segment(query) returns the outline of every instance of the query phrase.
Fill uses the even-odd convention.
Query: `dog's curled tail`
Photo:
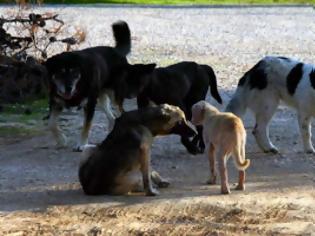
[[[209,81],[210,91],[213,98],[215,98],[218,103],[222,104],[222,99],[218,91],[217,84],[216,76],[213,70],[210,66],[206,65],[203,65],[203,67],[207,73],[209,77]]]
[[[118,21],[114,23],[113,23],[112,27],[113,33],[115,40],[116,44],[115,47],[116,49],[121,55],[126,56],[131,50],[131,35],[130,30],[128,24],[124,21]]]
[[[241,143],[238,147],[233,154],[234,156],[234,163],[237,169],[241,171],[245,171],[250,165],[250,160],[245,158],[245,144]]]
[[[245,159],[244,162],[238,162],[236,159],[235,163],[238,170],[245,171],[250,165],[250,161],[249,159]]]

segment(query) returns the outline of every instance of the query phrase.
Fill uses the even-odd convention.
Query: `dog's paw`
[[[157,187],[162,188],[166,188],[170,185],[169,181],[168,181],[160,176],[160,174],[156,171],[152,171],[151,173],[151,177],[152,181],[156,184]]]
[[[203,150],[196,146],[192,147],[187,148],[187,150],[190,154],[195,155],[204,153],[204,150]]]
[[[235,188],[235,190],[242,191],[246,190],[245,189],[245,185],[243,183],[242,185],[238,184]]]
[[[78,144],[79,145],[75,145],[73,148],[73,152],[80,152],[84,151],[84,150],[89,148],[91,145],[86,144],[82,145]]]
[[[146,191],[146,196],[156,196],[160,194],[159,191],[154,188],[152,188]]]
[[[231,192],[229,188],[221,188],[221,194],[230,194]]]
[[[58,138],[57,139],[57,143],[56,145],[57,149],[64,148],[67,146],[67,140],[65,136],[66,135],[60,134]]]
[[[308,148],[310,149],[306,149],[305,152],[308,154],[315,154],[315,150],[312,148]]]
[[[279,153],[279,150],[275,147],[271,147],[270,149],[266,149],[265,148],[264,153],[268,153],[277,154]]]
[[[169,187],[170,184],[171,183],[166,180],[163,180],[157,184],[159,188],[165,188]]]

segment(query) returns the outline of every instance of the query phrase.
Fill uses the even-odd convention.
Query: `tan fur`
[[[244,189],[245,174],[243,172],[250,166],[250,160],[246,159],[245,158],[246,131],[240,118],[231,113],[221,112],[205,101],[201,101],[192,106],[192,122],[196,125],[203,125],[203,136],[207,149],[206,155],[208,156],[210,164],[211,175],[209,183],[215,184],[216,175],[215,172],[215,159],[219,162],[220,168],[222,193],[229,193],[230,191],[228,185],[226,166],[226,162],[232,154],[236,168],[240,171],[240,180],[238,189]]]

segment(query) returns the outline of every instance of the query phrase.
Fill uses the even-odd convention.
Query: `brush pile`
[[[85,40],[85,32],[80,29],[67,24],[59,18],[58,14],[51,12],[39,13],[41,2],[16,1],[15,7],[9,7],[4,17],[0,15],[0,103],[5,103],[20,102],[31,97],[35,98],[43,94],[44,86],[43,88],[45,74],[41,64],[50,54],[71,50]],[[58,47],[51,46],[59,43]],[[58,48],[61,51],[56,50]]]

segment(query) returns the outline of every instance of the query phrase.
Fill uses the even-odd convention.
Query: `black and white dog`
[[[194,62],[181,62],[176,64],[164,67],[154,69],[152,73],[143,74],[142,76],[134,76],[130,72],[130,68],[126,67],[120,70],[120,77],[127,81],[128,85],[127,91],[137,97],[138,107],[142,108],[148,106],[152,102],[156,104],[161,104],[166,103],[180,107],[184,112],[187,120],[191,120],[192,115],[191,110],[192,105],[201,100],[205,100],[209,85],[211,94],[221,105],[222,101],[217,89],[217,83],[215,74],[211,66],[198,64]],[[198,135],[191,141],[185,136],[181,135],[181,141],[190,153],[194,154],[203,152],[205,147],[202,137],[202,126],[197,127]]]
[[[124,91],[117,91],[121,90],[120,83],[123,81],[116,76],[122,66],[129,68],[136,76],[151,72],[154,68],[156,64],[145,65],[141,64],[133,65],[128,64],[126,56],[130,51],[131,47],[131,40],[129,27],[126,22],[120,21],[112,25],[113,32],[116,43],[116,47],[102,46],[94,47],[72,52],[65,52],[54,56],[48,59],[44,64],[47,70],[50,90],[49,101],[49,126],[59,146],[66,146],[66,138],[61,132],[57,124],[57,119],[63,108],[78,107],[83,107],[85,115],[84,124],[80,140],[75,148],[79,152],[87,143],[88,139],[88,135],[95,110],[96,104],[100,104],[109,121],[109,128],[113,127],[115,117],[110,106],[110,101],[118,103],[122,101],[117,101],[118,96],[120,100],[123,99],[114,93],[127,97],[131,96]]]
[[[311,119],[315,114],[315,66],[310,64],[306,64],[295,60],[283,57],[273,57],[267,56],[260,61],[243,76],[239,81],[237,89],[232,99],[225,110],[234,113],[239,116],[243,116],[248,107],[255,113],[256,123],[253,133],[260,148],[265,152],[270,152],[277,153],[278,149],[272,144],[269,138],[269,132],[268,125],[279,104],[280,100],[297,110],[300,130],[302,136],[305,152],[310,153],[314,153],[314,149],[311,140]]]

